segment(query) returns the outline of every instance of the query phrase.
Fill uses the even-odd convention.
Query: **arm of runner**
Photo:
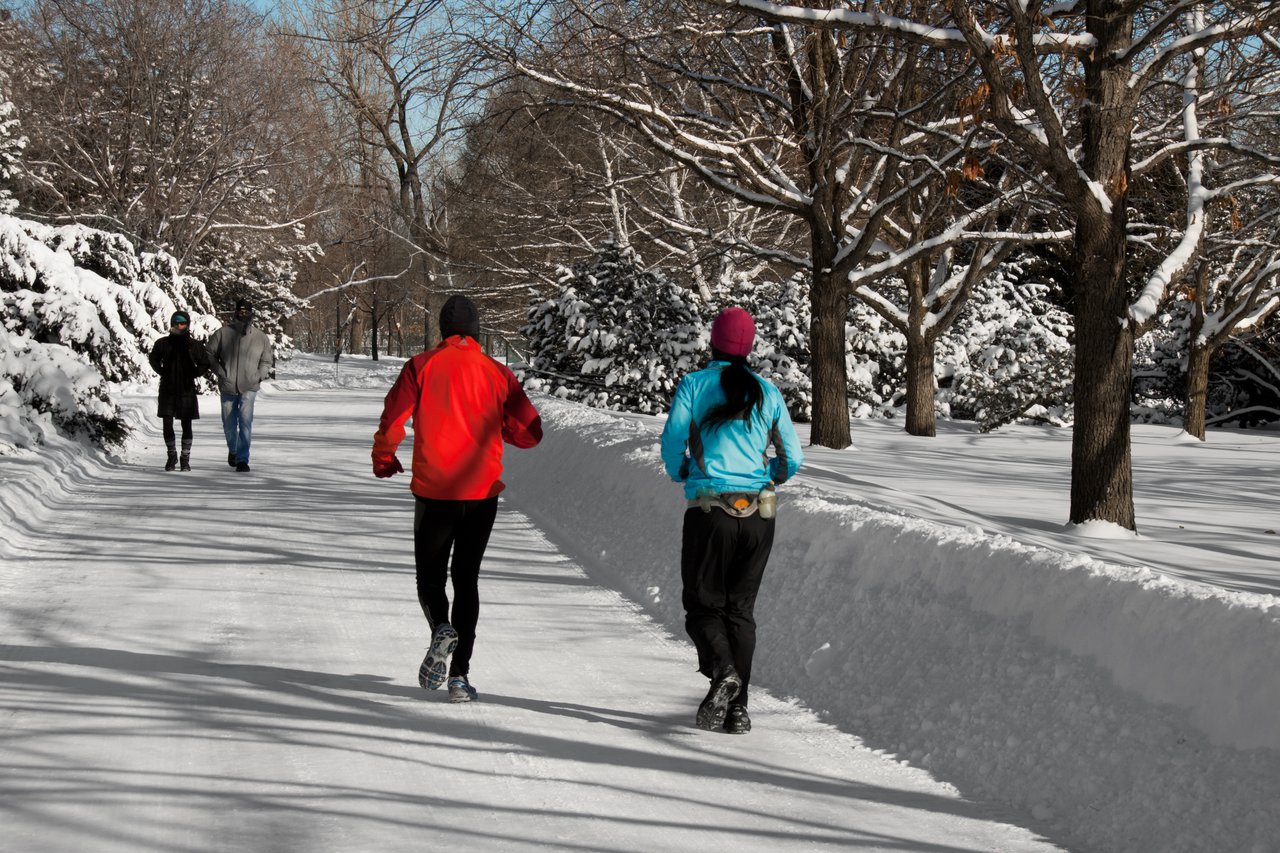
[[[689,431],[692,420],[692,401],[689,383],[683,378],[676,389],[666,423],[661,436],[661,453],[667,474],[676,482],[683,482],[688,478],[689,462],[686,450]]]
[[[770,476],[776,484],[784,483],[798,471],[803,462],[803,455],[797,434],[784,402],[779,394],[776,403],[776,411],[770,433],[771,441],[774,446],[776,455],[770,461]]]
[[[386,396],[378,430],[375,434],[372,455],[373,473],[380,478],[389,477],[404,470],[395,455],[397,448],[406,435],[405,425],[413,413],[419,398],[419,388],[413,360],[405,364],[399,377]]]
[[[534,447],[540,442],[543,434],[540,416],[524,391],[514,373],[507,369],[509,387],[502,422],[502,436],[504,441],[516,447],[525,449]]]

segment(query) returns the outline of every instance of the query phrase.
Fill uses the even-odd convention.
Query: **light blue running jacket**
[[[720,384],[720,373],[729,363],[725,361],[714,361],[706,368],[686,375],[678,385],[661,439],[661,451],[667,473],[674,481],[684,483],[686,498],[693,499],[701,493],[756,492],[770,481],[780,485],[795,474],[804,461],[798,438],[781,394],[774,385],[754,374],[765,390],[762,404],[747,420],[737,419],[706,430],[700,427],[708,412],[726,399]],[[766,451],[771,444],[776,454],[770,459]]]

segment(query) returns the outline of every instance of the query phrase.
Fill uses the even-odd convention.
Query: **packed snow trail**
[[[926,775],[872,752],[796,705],[753,690],[754,732],[740,737],[697,731],[691,719],[705,688],[687,643],[666,633],[615,592],[600,589],[504,499],[481,577],[482,613],[472,676],[481,701],[461,706],[416,686],[416,669],[428,638],[414,593],[407,477],[378,482],[369,474],[368,452],[382,394],[381,390],[266,392],[257,406],[251,474],[228,469],[215,415],[206,397],[190,473],[165,473],[158,434],[98,480],[74,486],[0,566],[0,802],[1,848],[17,851],[135,851],[712,850],[1036,851],[1058,849]]]

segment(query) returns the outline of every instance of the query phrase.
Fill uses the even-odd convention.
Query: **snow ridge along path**
[[[753,690],[754,732],[741,738],[697,731],[691,721],[705,685],[693,671],[692,651],[615,592],[598,587],[506,500],[482,571],[482,616],[473,676],[481,701],[457,706],[416,686],[416,668],[428,637],[414,596],[407,478],[376,482],[368,472],[368,447],[388,378],[372,389],[269,391],[258,402],[252,474],[237,474],[226,466],[215,413],[206,397],[190,473],[163,473],[157,431],[149,423],[126,459],[50,493],[27,515],[44,518],[7,543],[0,570],[0,815],[5,849],[25,851],[389,851],[426,849],[652,851],[756,850],[1033,851],[1057,849],[992,806],[967,800],[926,773],[878,755],[798,706]]]

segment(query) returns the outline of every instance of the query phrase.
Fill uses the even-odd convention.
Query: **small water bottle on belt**
[[[776,516],[777,506],[777,495],[776,490],[772,482],[765,485],[759,492],[757,502],[759,516],[764,519],[772,519]]]

